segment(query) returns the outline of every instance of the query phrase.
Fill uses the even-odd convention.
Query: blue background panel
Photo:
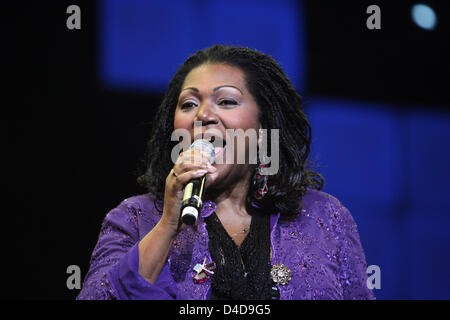
[[[316,159],[317,169],[326,178],[325,191],[334,195],[350,210],[358,226],[368,265],[374,264],[381,267],[381,290],[374,291],[378,299],[450,299],[450,279],[446,273],[450,265],[450,253],[449,179],[450,147],[450,118],[447,114],[436,111],[421,112],[416,109],[393,109],[389,105],[330,99],[314,99],[306,104],[305,108],[313,129],[312,159]]]
[[[170,80],[177,69],[188,57],[197,51],[215,44],[240,45],[259,50],[274,57],[281,65],[298,90],[304,87],[305,67],[304,59],[303,12],[298,1],[277,1],[273,0],[259,1],[188,1],[174,0],[169,7],[166,1],[123,0],[105,0],[101,2],[100,37],[101,41],[99,61],[101,82],[108,88],[137,90],[160,93],[165,91]]]
[[[447,270],[450,270],[450,216],[449,212],[450,204],[450,114],[442,112],[429,112],[424,109],[411,112],[407,120],[408,146],[410,151],[407,156],[409,169],[408,197],[411,201],[409,221],[411,246],[411,261],[412,273],[411,282],[414,298],[423,299],[450,299],[450,278]]]
[[[409,248],[411,245],[408,234],[408,227],[405,222],[395,216],[394,208],[391,205],[374,202],[360,202],[356,199],[347,199],[347,206],[352,214],[358,226],[361,242],[365,253],[366,259],[368,265],[379,265],[381,272],[381,289],[374,289],[373,291],[377,299],[406,299],[410,297],[411,287],[410,279],[412,271],[410,266],[409,257]]]
[[[381,290],[374,290],[378,299],[420,299],[425,298],[450,299],[450,278],[447,274],[450,264],[450,183],[450,116],[448,112],[428,111],[429,106],[401,106],[392,104],[321,97],[307,98],[304,107],[312,127],[312,145],[311,156],[316,170],[324,176],[326,181],[324,191],[336,196],[351,212],[358,226],[368,265],[378,265],[381,269]],[[301,95],[308,94],[306,80],[306,55],[315,56],[316,52],[306,49],[306,33],[313,38],[318,30],[306,30],[305,12],[301,1],[251,0],[231,1],[173,0],[168,6],[166,1],[125,0],[102,0],[100,4],[100,19],[99,76],[103,86],[112,90],[141,91],[159,95],[165,91],[172,76],[187,57],[199,50],[215,44],[242,45],[272,55],[286,72]]]
[[[326,186],[339,197],[357,197],[361,200],[370,201],[376,196],[377,201],[390,202],[395,201],[397,187],[396,183],[399,165],[398,142],[396,138],[397,126],[396,119],[386,106],[361,102],[316,99],[305,104],[305,108],[312,127],[312,147],[311,152],[312,158],[318,166],[318,170],[326,176]]]
[[[106,0],[101,2],[100,37],[101,41],[99,62],[100,66],[100,76],[102,81],[107,87],[116,88],[126,88],[136,90],[150,90],[161,91],[165,90],[177,67],[194,51],[193,45],[193,29],[191,23],[183,23],[195,18],[194,9],[189,2],[176,0],[172,1],[173,6],[167,6],[165,2],[138,0],[129,1],[115,0]]]
[[[423,108],[424,111],[412,111],[407,122],[408,143],[409,149],[408,160],[410,175],[410,182],[407,186],[412,200],[416,204],[431,203],[438,203],[447,204],[441,208],[446,212],[449,212],[450,200],[450,171],[449,167],[450,161],[450,114],[436,111],[435,112],[427,111]],[[437,214],[441,215],[443,211],[442,212]]]
[[[450,268],[450,216],[448,216],[448,210],[443,208],[439,203],[434,206],[421,207],[419,206],[412,209],[412,216],[409,222],[411,247],[411,258],[409,266],[411,270],[410,285],[413,299],[450,299],[450,278],[448,275]],[[439,216],[435,215],[438,211]]]

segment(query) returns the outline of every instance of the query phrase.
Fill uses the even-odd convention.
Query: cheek
[[[231,115],[226,117],[226,127],[231,128],[237,129],[239,128],[245,130],[252,128],[257,129],[259,123],[258,114],[258,110],[250,109],[240,110],[235,113]]]
[[[192,121],[191,117],[179,112],[176,112],[174,118],[174,129],[190,129],[191,125],[192,125]]]
[[[258,136],[258,130],[260,126],[258,115],[258,111],[255,107],[254,109],[246,109],[240,110],[229,116],[223,122],[227,121],[226,124],[227,129],[242,129],[244,132],[249,130],[252,131],[254,130],[256,137]],[[251,141],[253,141],[253,143],[257,143],[257,140],[250,140],[248,137],[245,137],[245,149],[235,148],[233,158],[235,163],[233,164],[242,163],[238,161],[238,157],[246,163],[255,163],[250,159],[250,155],[252,158],[256,155],[253,153],[249,154],[250,150],[253,152],[256,150],[256,146],[252,145],[250,146]],[[240,146],[243,137],[234,136],[234,146]],[[241,170],[241,166],[239,165],[235,167]],[[231,169],[232,165],[227,169]],[[232,150],[228,150],[229,153]]]

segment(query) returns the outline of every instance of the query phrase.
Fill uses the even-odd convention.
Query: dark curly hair
[[[302,108],[302,99],[293,87],[289,79],[275,60],[270,56],[245,47],[216,45],[197,52],[188,58],[175,74],[171,81],[154,120],[154,125],[147,149],[144,173],[138,177],[139,184],[145,187],[159,200],[164,199],[165,181],[173,165],[171,158],[171,150],[179,142],[171,140],[171,135],[174,129],[173,124],[174,115],[182,85],[186,77],[191,70],[206,63],[223,63],[240,69],[244,73],[247,87],[258,105],[260,121],[263,129],[279,129],[279,156],[280,160],[278,174],[268,176],[268,193],[261,199],[255,199],[255,191],[258,186],[253,184],[253,179],[249,185],[251,186],[247,196],[247,205],[253,203],[268,213],[279,212],[282,217],[293,217],[299,212],[302,206],[302,198],[308,188],[321,190],[325,181],[321,175],[307,168],[307,164],[311,141],[311,128]],[[268,139],[268,154],[271,154],[270,145],[270,133]]]

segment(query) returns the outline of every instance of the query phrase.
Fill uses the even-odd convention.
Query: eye
[[[222,105],[237,105],[237,102],[233,100],[229,99],[226,99],[222,100],[217,104]]]
[[[181,106],[181,109],[187,109],[195,107],[196,105],[195,103],[191,101],[186,101],[188,102],[184,102]]]

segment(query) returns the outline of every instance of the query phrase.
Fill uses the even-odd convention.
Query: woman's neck
[[[218,212],[223,213],[231,212],[241,216],[247,216],[248,214],[246,208],[247,199],[247,195],[249,190],[249,183],[251,172],[251,170],[246,170],[246,174],[238,179],[232,182],[228,181],[222,184],[226,186],[226,187],[222,189],[216,189],[211,191],[208,198],[216,204]]]

